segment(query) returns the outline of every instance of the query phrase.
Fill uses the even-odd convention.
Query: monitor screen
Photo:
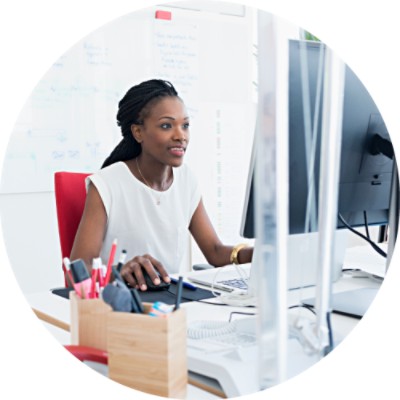
[[[289,234],[312,232],[317,230],[319,172],[322,107],[322,92],[321,88],[323,65],[323,55],[324,45],[317,42],[291,40],[289,46],[289,150]],[[369,225],[387,225],[393,161],[384,155],[372,155],[369,150],[370,142],[375,133],[388,140],[389,135],[378,109],[365,87],[347,65],[345,71],[341,156],[340,165],[338,211],[351,226],[355,227],[365,225],[365,214]],[[241,230],[241,236],[248,238],[255,238],[254,219],[254,152],[253,150]],[[300,52],[305,49],[306,69],[301,71]],[[307,172],[309,165],[313,166],[311,175]],[[345,226],[338,220],[338,228]],[[310,190],[311,186],[312,179],[314,190]]]

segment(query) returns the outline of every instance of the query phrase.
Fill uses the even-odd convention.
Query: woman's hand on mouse
[[[155,285],[161,284],[160,277],[164,282],[169,283],[170,279],[167,272],[163,266],[161,262],[160,262],[149,254],[147,254],[140,256],[136,256],[122,266],[120,273],[123,279],[132,287],[137,288],[143,291],[147,290],[147,287],[143,273],[143,270],[145,270]]]

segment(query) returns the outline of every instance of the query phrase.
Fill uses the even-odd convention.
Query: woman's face
[[[177,97],[165,97],[158,101],[151,107],[147,117],[143,121],[143,125],[133,125],[132,130],[135,139],[141,143],[143,156],[153,158],[153,161],[175,167],[182,165],[184,155],[189,141],[189,119],[183,102]]]

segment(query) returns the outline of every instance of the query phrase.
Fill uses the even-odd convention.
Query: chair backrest
[[[77,230],[80,222],[84,207],[86,197],[85,178],[91,173],[63,172],[56,172],[54,175],[54,184],[59,235],[62,258],[70,256],[71,251]],[[66,271],[63,262],[62,267],[64,273],[65,287],[69,286],[66,277]]]

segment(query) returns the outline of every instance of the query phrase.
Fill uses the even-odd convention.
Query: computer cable
[[[386,258],[387,256],[386,252],[383,251],[380,247],[367,237],[356,230],[347,223],[344,219],[340,213],[338,213],[338,217],[341,222],[352,232],[365,240],[372,246],[375,251],[376,251],[382,256]]]
[[[364,225],[366,233],[366,236],[369,240],[370,238],[368,223],[367,213],[364,209],[363,213],[364,219]]]
[[[320,342],[315,332],[315,322],[310,321],[308,318],[297,315],[288,315],[289,329],[289,335],[298,340],[307,354],[314,354],[323,351],[324,355],[328,354],[334,348],[333,334],[331,322],[331,312],[326,313],[326,318],[328,333],[328,344],[325,348],[321,348]],[[314,306],[303,304],[298,304],[288,307],[288,309],[300,308],[304,308],[312,312],[316,317],[316,312]]]
[[[204,299],[200,299],[202,300],[197,300],[195,301],[203,304],[206,304],[216,306],[229,306],[228,304],[220,303],[211,302]]]
[[[247,294],[242,294],[241,297],[232,297],[232,294],[225,295],[218,294],[214,299],[216,300],[211,302],[205,299],[195,300],[200,303],[205,304],[216,306],[226,306],[237,307],[256,308],[256,298],[254,297],[247,296]]]
[[[343,273],[349,273],[352,277],[353,278],[366,278],[370,279],[379,283],[383,283],[382,282],[384,278],[381,276],[370,273],[357,268],[347,268],[342,270]]]
[[[293,305],[287,308],[290,310],[290,309],[299,308],[304,308],[308,310],[314,314],[315,316],[316,314],[316,313],[313,306],[305,304],[296,304],[298,305]]]
[[[243,312],[233,311],[232,313],[231,311],[229,318],[229,322],[232,322],[232,319],[233,315],[242,315],[253,316],[258,314],[254,313],[247,313]]]
[[[224,321],[211,321],[206,320],[202,321],[196,321],[189,324],[187,331],[188,338],[195,339],[202,339],[225,335],[234,333],[236,331],[236,327],[235,323]]]
[[[248,294],[249,293],[223,293],[225,294],[221,294],[218,298],[219,305],[224,304],[229,306],[238,307],[256,307],[256,297]]]
[[[218,284],[217,280],[219,273],[224,269],[222,268],[217,269],[217,270],[211,283],[211,292],[216,296],[220,294],[219,291],[223,290],[219,284]],[[241,265],[234,265],[236,271],[239,276],[239,280],[240,278],[243,282],[247,282],[245,281],[248,280],[248,276],[246,274],[240,266]],[[219,292],[215,292],[216,289]],[[234,290],[232,287],[232,291]]]
[[[211,292],[215,295],[218,300],[217,305],[225,305],[237,307],[255,307],[256,300],[255,297],[250,295],[246,292],[234,292],[234,291],[227,293],[220,293],[215,291],[216,288],[218,291],[218,283],[216,282],[219,272],[223,269],[219,269],[216,273],[213,280],[211,284]],[[248,283],[249,278],[240,265],[235,265],[236,272],[238,273],[240,279]]]
[[[334,347],[333,332],[331,322],[331,312],[329,311],[326,316],[328,331],[329,346],[328,346],[326,355],[327,354],[332,351]]]

